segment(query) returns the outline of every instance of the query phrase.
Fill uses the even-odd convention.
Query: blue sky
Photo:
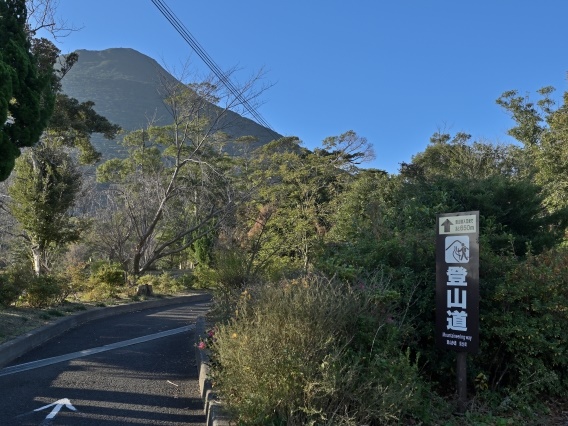
[[[353,130],[373,144],[377,159],[366,165],[397,173],[400,164],[425,149],[432,134],[439,130],[453,134],[462,131],[472,134],[474,139],[500,143],[512,142],[506,132],[513,122],[494,102],[504,91],[514,89],[534,97],[537,89],[550,85],[556,87],[554,98],[560,102],[567,85],[568,58],[566,54],[568,2],[564,0],[469,0],[384,0],[322,1],[218,0],[214,2],[187,0],[163,0],[222,70],[239,67],[235,79],[242,82],[262,68],[266,71],[265,83],[274,85],[262,95],[263,104],[256,109],[275,131],[287,136],[298,136],[309,149],[318,146],[324,138]],[[58,46],[65,53],[78,49],[99,50],[116,47],[133,48],[153,58],[170,69],[179,69],[189,60],[198,75],[207,75],[207,68],[149,0],[59,0],[58,14],[72,25],[83,28],[58,41]]]

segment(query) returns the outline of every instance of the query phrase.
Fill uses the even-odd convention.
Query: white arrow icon
[[[64,406],[70,410],[74,411],[78,411],[77,410],[71,403],[69,399],[65,398],[63,398],[51,404],[46,405],[42,407],[35,409],[34,412],[41,411],[48,408],[53,407],[52,411],[47,415],[45,419],[51,419],[55,417],[63,406]]]

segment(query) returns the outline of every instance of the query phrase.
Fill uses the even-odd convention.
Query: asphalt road
[[[206,420],[203,411],[203,402],[199,394],[194,346],[193,328],[196,318],[207,311],[207,302],[187,303],[123,314],[91,322],[73,329],[35,349],[0,370],[0,425],[79,425],[83,426],[138,425],[205,425]]]

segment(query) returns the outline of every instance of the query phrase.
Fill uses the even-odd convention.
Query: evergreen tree
[[[14,166],[15,159],[20,155],[20,148],[31,146],[37,143],[53,111],[57,86],[57,79],[52,68],[39,69],[37,59],[32,52],[32,44],[26,30],[26,20],[27,14],[25,0],[2,0],[0,4],[0,181],[7,178]]]
[[[46,145],[41,144],[27,151],[16,162],[15,172],[16,177],[9,189],[11,200],[9,207],[11,213],[19,223],[33,259],[35,273],[39,275],[49,269],[48,253],[64,244],[77,240],[79,235],[79,228],[70,213],[81,185],[81,173],[70,156],[63,151]]]

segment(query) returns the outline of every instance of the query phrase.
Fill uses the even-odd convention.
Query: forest
[[[568,92],[560,106],[552,102],[553,87],[545,87],[529,98],[512,89],[495,100],[511,117],[512,145],[473,140],[467,133],[434,133],[425,148],[393,174],[363,166],[374,155],[371,143],[352,130],[324,139],[318,148],[309,151],[297,137],[284,137],[257,148],[253,138],[228,139],[223,118],[254,96],[255,79],[241,86],[237,97],[215,81],[171,83],[164,88],[172,125],[147,127],[127,134],[95,112],[92,102],[80,102],[61,93],[61,80],[77,58],[74,54],[61,59],[58,49],[48,40],[29,37],[24,1],[0,2],[0,38],[14,41],[0,45],[0,211],[0,311],[15,307],[44,309],[72,302],[94,303],[117,298],[139,298],[141,287],[169,295],[195,288],[209,288],[215,295],[208,338],[202,346],[211,353],[214,384],[232,412],[244,424],[535,424],[566,409],[568,390],[568,252],[566,246],[568,216]],[[468,358],[469,403],[465,418],[454,419],[455,352],[437,350],[434,343],[436,215],[441,213],[480,211],[480,352]],[[94,133],[119,141],[127,155],[102,161],[90,141]],[[234,156],[223,149],[229,143],[236,147]],[[221,107],[211,112],[207,101]]]

